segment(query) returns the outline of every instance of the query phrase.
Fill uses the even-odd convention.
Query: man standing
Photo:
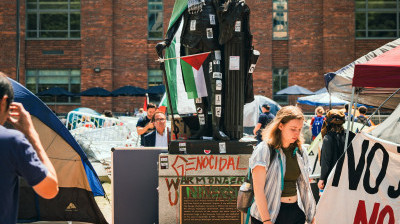
[[[58,182],[56,172],[45,151],[40,141],[38,134],[34,128],[30,115],[24,108],[22,104],[13,102],[14,95],[12,86],[6,75],[0,72],[0,167],[0,174],[2,181],[0,185],[0,223],[16,223],[17,219],[18,204],[19,184],[18,176],[22,176],[26,180],[29,185],[33,186],[34,191],[43,198],[48,199],[54,198],[58,192]],[[7,129],[3,126],[6,121],[13,125],[17,130]]]
[[[253,131],[253,134],[256,135],[256,138],[259,144],[262,140],[262,131],[267,125],[267,124],[271,122],[275,117],[271,112],[270,114],[270,106],[267,104],[263,104],[261,110],[262,108],[262,113],[259,118],[258,122]]]
[[[366,117],[367,109],[365,106],[361,106],[360,105],[359,110],[360,115],[355,118],[355,122],[361,123],[369,127],[371,126],[371,122],[369,121],[367,115]]]
[[[154,124],[156,130],[152,132],[145,135],[144,138],[144,146],[149,147],[168,147],[168,145],[169,131],[167,130],[166,121],[166,116],[163,112],[157,111],[154,115],[152,121]]]
[[[154,104],[150,103],[147,106],[147,115],[140,118],[137,123],[136,128],[137,126],[137,132],[141,137],[141,146],[144,146],[144,135],[154,130],[154,123],[152,122],[151,121],[156,110],[156,106]]]

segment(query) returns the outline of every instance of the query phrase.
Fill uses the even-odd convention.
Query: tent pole
[[[352,91],[351,102],[349,106],[350,107],[348,112],[347,125],[346,138],[345,140],[344,151],[346,151],[348,142],[349,134],[350,130],[351,114],[352,109],[351,106],[352,106],[354,101],[353,101],[354,99],[355,87],[352,87]]]
[[[358,98],[359,92],[358,90],[356,93],[354,107],[354,119],[352,120],[351,129],[352,130],[353,130],[353,126],[355,121],[355,117],[357,109]]]

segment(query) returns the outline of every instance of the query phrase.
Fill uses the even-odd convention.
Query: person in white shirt
[[[166,125],[166,116],[163,112],[159,111],[156,111],[154,115],[151,122],[154,123],[155,129],[154,131],[149,133],[144,136],[144,146],[147,147],[168,147],[168,143],[169,133],[168,129]]]

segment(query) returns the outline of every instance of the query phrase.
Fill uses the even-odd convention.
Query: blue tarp
[[[16,81],[9,79],[12,84],[14,91],[14,101],[22,103],[25,109],[33,116],[34,116],[50,128],[62,138],[80,155],[86,174],[89,183],[94,196],[104,196],[104,191],[97,175],[86,155],[82,149],[67,129],[56,116],[40,99],[27,89]]]

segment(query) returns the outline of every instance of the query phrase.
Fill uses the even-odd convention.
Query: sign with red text
[[[345,155],[337,163],[330,174],[323,194],[317,206],[316,222],[326,224],[334,223],[363,224],[393,224],[400,223],[400,145],[385,141],[374,137],[365,133],[358,133]]]

